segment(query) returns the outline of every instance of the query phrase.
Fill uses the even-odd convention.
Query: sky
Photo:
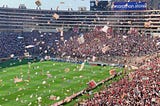
[[[52,8],[55,9],[56,9],[57,6],[59,6],[59,10],[67,10],[69,8],[73,8],[73,10],[77,10],[79,6],[80,7],[87,7],[87,10],[89,10],[90,2],[90,0],[40,0],[42,4],[41,9],[46,9],[44,10],[48,9],[47,10]],[[0,0],[0,7],[2,7],[4,5],[8,5],[8,7],[13,8],[18,8],[19,6],[19,4],[25,4],[28,9],[34,9],[36,8],[35,1],[37,0]],[[61,2],[64,2],[64,4],[61,4]]]

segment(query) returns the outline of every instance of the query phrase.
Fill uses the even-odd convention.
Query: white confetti
[[[33,94],[31,94],[30,97],[31,99],[33,96]]]
[[[14,54],[11,54],[10,57],[13,58],[14,56]]]
[[[41,102],[42,98],[43,97],[39,97],[37,98],[38,102]]]
[[[27,105],[30,106],[32,105],[32,102],[31,102]]]
[[[46,81],[43,81],[42,84],[46,84]]]
[[[60,99],[59,95],[56,100],[59,100]]]

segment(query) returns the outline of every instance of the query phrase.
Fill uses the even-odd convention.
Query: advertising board
[[[147,8],[147,3],[145,2],[114,2],[113,5],[113,10],[146,10]]]

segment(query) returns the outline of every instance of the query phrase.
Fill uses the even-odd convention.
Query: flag
[[[35,3],[37,6],[41,6],[41,4],[40,0],[36,0]]]
[[[83,34],[82,36],[78,38],[78,40],[79,44],[83,44],[85,41],[84,36],[83,38]]]
[[[97,86],[96,82],[94,80],[90,80],[92,81],[88,82],[88,86],[89,88],[93,88]]]
[[[145,22],[144,25],[145,28],[149,28],[151,23],[149,22]]]
[[[57,20],[58,18],[59,20],[59,15],[56,13],[54,13],[52,17]]]
[[[109,71],[110,75],[115,75],[116,73],[116,71],[115,70],[111,70]]]
[[[18,78],[17,75],[14,79],[14,83],[21,82],[23,81],[22,78]]]
[[[104,46],[102,49],[102,53],[106,53],[106,51],[110,50],[110,47],[108,46]]]
[[[100,30],[106,33],[108,32],[108,28],[110,28],[106,25]]]

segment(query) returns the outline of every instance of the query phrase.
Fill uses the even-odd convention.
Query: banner
[[[147,3],[145,2],[114,2],[113,5],[113,10],[146,10],[147,8]]]

